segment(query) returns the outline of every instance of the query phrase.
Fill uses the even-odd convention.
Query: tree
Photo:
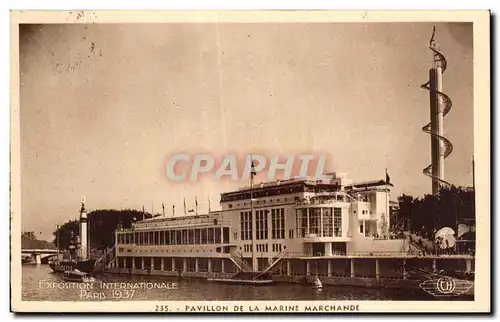
[[[398,197],[399,207],[397,217],[399,222],[407,222],[404,224],[405,230],[433,239],[436,231],[443,227],[449,227],[453,229],[457,232],[457,227],[460,220],[465,218],[475,220],[475,215],[474,206],[475,200],[474,191],[463,187],[450,186],[442,188],[438,195],[426,195],[422,198],[414,198],[413,196],[405,195]],[[397,226],[396,222],[393,227]]]
[[[127,209],[127,210],[100,209],[92,211],[87,214],[89,234],[88,237],[89,244],[91,249],[100,248],[106,248],[111,247],[115,244],[114,237],[115,230],[120,226],[126,229],[131,228],[132,223],[143,218],[143,214],[145,219],[153,217],[151,214],[140,211]],[[69,245],[70,235],[72,230],[76,235],[79,235],[79,220],[72,220],[59,227],[53,234],[55,237],[54,242],[56,245],[60,245],[60,249],[67,249]]]
[[[64,250],[68,250],[71,238],[71,231],[76,235],[80,234],[79,233],[79,220],[70,220],[62,225],[53,233],[54,237],[54,241],[53,242],[59,249]]]

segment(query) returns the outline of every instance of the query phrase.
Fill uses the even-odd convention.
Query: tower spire
[[[429,71],[429,81],[421,86],[421,88],[429,91],[430,105],[430,122],[421,129],[431,136],[431,164],[424,169],[423,173],[432,179],[432,194],[437,196],[441,187],[450,184],[444,178],[444,159],[450,155],[454,147],[449,140],[444,137],[444,118],[448,113],[452,106],[452,102],[448,95],[443,93],[442,84],[442,76],[446,69],[447,65],[446,59],[436,46],[435,35],[436,30],[434,25],[432,35],[429,41],[429,48],[432,52],[433,56],[433,64]]]

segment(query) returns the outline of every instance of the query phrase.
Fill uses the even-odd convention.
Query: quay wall
[[[422,280],[428,278],[414,272],[410,273],[403,267],[403,263],[412,268],[430,273],[443,271],[463,271],[473,272],[474,264],[473,258],[454,258],[440,257],[428,258],[424,257],[410,258],[395,258],[377,257],[355,258],[344,257],[340,258],[318,258],[309,259],[299,258],[284,258],[269,271],[276,282],[291,283],[301,283],[309,276],[318,276],[324,285],[338,285],[372,287],[415,289]],[[238,271],[236,265],[230,260],[226,258],[161,258],[140,257],[136,258],[118,259],[118,264],[104,270],[106,273],[137,275],[143,275],[173,277],[185,279],[194,278],[204,279],[209,278],[230,278]]]

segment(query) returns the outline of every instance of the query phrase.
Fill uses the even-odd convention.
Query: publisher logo
[[[474,284],[472,281],[464,280],[459,280],[449,277],[445,276],[438,279],[423,281],[419,286],[424,290],[430,294],[437,297],[445,297],[458,296],[465,293],[471,289]]]

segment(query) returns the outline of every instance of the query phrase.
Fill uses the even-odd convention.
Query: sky
[[[386,167],[394,185],[391,200],[403,193],[422,196],[431,192],[431,180],[421,172],[430,162],[430,137],[420,129],[429,122],[429,93],[419,87],[427,81],[433,55],[427,47],[432,31],[432,23],[331,23],[173,24],[102,24],[26,25],[20,27],[20,86],[22,229],[35,231],[42,239],[51,239],[56,225],[78,217],[81,197],[85,196],[87,209],[142,209],[159,212],[163,201],[169,216],[175,204],[177,216],[183,214],[183,197],[191,209],[197,196],[200,212],[207,211],[209,198],[213,209],[218,207],[220,194],[247,185],[247,181],[216,181],[208,174],[193,182],[174,182],[165,175],[166,160],[176,153],[208,153],[220,159],[229,154],[259,153],[268,156],[311,154],[328,156],[326,170],[342,172],[354,181],[384,179]],[[473,122],[473,74],[472,23],[437,23],[435,41],[449,62],[443,77],[443,90],[453,101],[452,109],[443,122],[445,135],[454,145],[453,153],[445,160],[445,180],[457,185],[472,186]]]

